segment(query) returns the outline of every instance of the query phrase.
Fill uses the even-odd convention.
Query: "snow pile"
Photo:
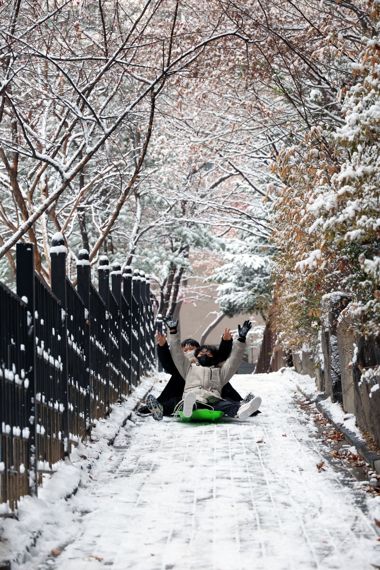
[[[38,489],[38,497],[25,496],[20,502],[17,519],[8,519],[0,520],[0,561],[11,560],[16,566],[11,567],[29,568],[27,560],[30,552],[34,557],[44,557],[53,550],[73,540],[78,532],[76,522],[81,515],[80,510],[76,511],[74,498],[74,505],[66,500],[74,494],[79,487],[84,487],[91,483],[92,476],[91,471],[94,464],[116,436],[121,426],[126,420],[138,403],[152,386],[153,382],[152,378],[145,378],[129,397],[121,405],[114,405],[109,417],[97,421],[91,433],[91,440],[78,445],[71,454],[70,458],[57,464],[57,469],[53,476],[46,476],[42,486]]]

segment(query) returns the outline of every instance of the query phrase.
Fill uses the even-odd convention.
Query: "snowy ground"
[[[262,414],[240,423],[231,420],[215,425],[187,425],[168,418],[161,422],[133,415],[110,446],[107,441],[121,423],[132,403],[120,407],[108,421],[98,426],[96,441],[79,449],[73,457],[74,465],[65,465],[42,490],[39,499],[26,499],[20,507],[20,521],[6,521],[4,528],[4,556],[21,552],[32,530],[38,538],[26,559],[19,555],[11,569],[93,570],[109,567],[115,570],[231,570],[306,570],[310,569],[365,570],[377,567],[377,534],[370,516],[366,516],[358,505],[366,500],[363,491],[328,464],[323,472],[316,467],[322,460],[322,445],[312,421],[294,402],[296,374],[287,372],[264,375],[235,377],[234,385],[244,395],[250,391],[263,397]],[[60,499],[78,480],[82,482],[77,493],[68,500]],[[150,386],[148,380],[140,390],[140,394]],[[161,384],[154,387],[155,393],[162,388]],[[378,502],[373,498],[375,513]]]

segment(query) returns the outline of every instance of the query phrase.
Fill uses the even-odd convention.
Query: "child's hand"
[[[165,345],[167,341],[167,339],[165,335],[159,332],[156,332],[155,339],[156,339],[156,343],[161,347]]]
[[[229,328],[225,328],[222,338],[226,341],[232,340],[232,336],[231,332]]]
[[[247,335],[252,326],[252,324],[249,320],[245,320],[242,326],[238,325],[238,338],[243,341],[245,341]]]

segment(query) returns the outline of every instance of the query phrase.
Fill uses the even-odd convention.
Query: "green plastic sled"
[[[186,422],[215,422],[219,420],[224,414],[224,412],[216,410],[204,409],[198,409],[193,411],[191,417],[185,417],[182,411],[178,411],[178,415],[181,421]]]

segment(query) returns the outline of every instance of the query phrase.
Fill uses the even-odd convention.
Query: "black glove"
[[[178,320],[174,319],[173,316],[168,316],[163,319],[163,320],[169,329],[169,330],[171,334],[177,334]]]
[[[252,326],[252,324],[249,320],[245,320],[242,326],[238,325],[238,340],[243,341],[245,341],[247,335]]]

